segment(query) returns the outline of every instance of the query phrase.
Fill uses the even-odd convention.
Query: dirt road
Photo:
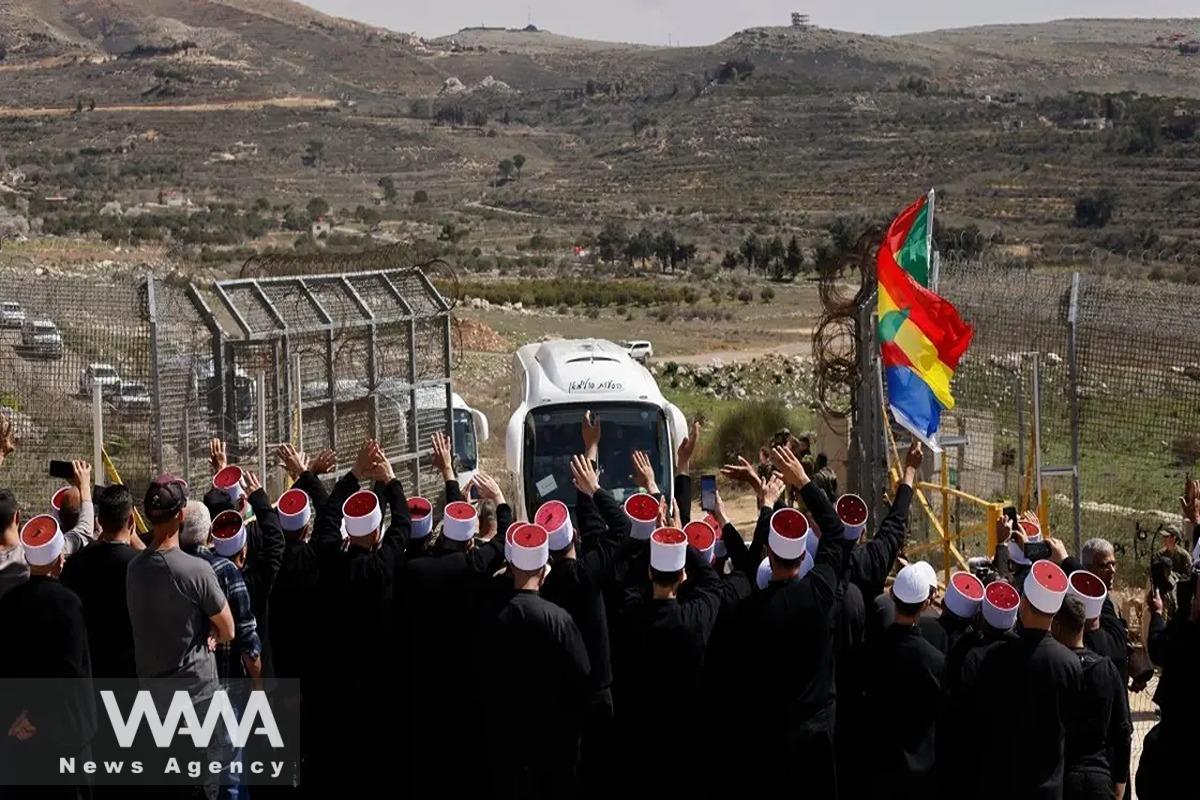
[[[679,364],[708,364],[717,359],[725,363],[741,363],[772,354],[787,356],[811,356],[813,327],[781,330],[774,333],[788,338],[770,346],[749,348],[743,347],[727,350],[716,350],[697,354],[677,355],[664,354],[656,357],[658,361],[672,361]]]
[[[291,96],[286,97],[186,104],[154,104],[98,105],[93,109],[82,113],[92,113],[209,112],[232,111],[256,111],[265,108],[316,109],[336,107],[337,102],[326,98]],[[74,108],[60,107],[0,107],[0,118],[46,117],[67,116],[78,113]]]

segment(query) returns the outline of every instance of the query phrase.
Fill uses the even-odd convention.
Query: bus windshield
[[[462,409],[453,409],[453,442],[456,471],[468,471],[477,469],[478,462],[477,445],[475,435],[473,417],[469,411]]]
[[[531,518],[541,504],[557,499],[573,507],[576,497],[570,470],[571,457],[584,451],[581,427],[584,411],[591,409],[602,427],[598,459],[601,486],[611,491],[619,503],[638,490],[632,470],[632,451],[642,450],[648,453],[659,489],[670,499],[672,487],[669,432],[663,410],[651,404],[627,403],[599,403],[595,404],[561,405],[534,410],[526,416],[524,450],[524,476],[527,511]]]

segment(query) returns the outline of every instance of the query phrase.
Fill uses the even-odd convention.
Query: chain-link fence
[[[1006,248],[998,246],[968,260],[942,259],[939,290],[974,328],[974,338],[954,377],[956,408],[943,414],[940,437],[946,442],[951,483],[987,500],[1038,501],[1038,473],[1053,533],[1073,543],[1077,512],[1080,540],[1102,535],[1116,543],[1128,579],[1142,582],[1148,556],[1159,546],[1153,533],[1159,523],[1175,518],[1182,479],[1200,454],[1200,340],[1194,334],[1200,287],[1030,267],[1026,261],[1014,261]],[[867,370],[856,394],[856,418],[871,423],[878,403],[873,370]],[[956,501],[951,518],[954,531],[982,526],[982,509]],[[866,463],[874,463],[877,485],[882,485],[882,433],[865,436]],[[982,554],[982,536],[964,543],[969,554]],[[1072,482],[1078,468],[1078,504]]]
[[[0,271],[0,412],[11,416],[18,448],[5,462],[3,485],[16,493],[26,515],[48,511],[50,496],[63,482],[48,475],[49,460],[94,459],[97,440],[101,441],[126,480],[143,485],[155,468],[150,447],[151,409],[147,387],[150,376],[149,322],[144,281],[96,280],[83,281],[35,276],[29,271]],[[98,405],[94,392],[98,385],[100,393]]]
[[[293,442],[312,454],[329,447],[337,451],[337,470],[348,468],[363,438],[379,438],[410,493],[438,485],[429,463],[428,437],[436,430],[451,431],[449,307],[419,269],[396,269],[379,272],[222,281],[208,287],[138,277],[121,281],[44,279],[14,272],[0,272],[0,404],[13,421],[19,449],[6,463],[4,485],[14,490],[28,511],[43,509],[60,482],[47,474],[49,459],[96,458],[102,446],[124,479],[139,496],[156,471],[183,475],[198,497],[208,485],[208,440],[219,436],[227,442],[231,458],[274,477],[272,452],[279,443]]]

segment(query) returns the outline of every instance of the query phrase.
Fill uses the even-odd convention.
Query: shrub
[[[413,195],[412,202],[413,205],[421,204],[429,203],[429,196],[425,190],[416,190]]]
[[[710,456],[725,463],[734,463],[739,454],[752,462],[757,459],[758,450],[771,439],[775,432],[785,427],[797,430],[802,427],[794,422],[792,413],[778,400],[764,400],[740,403],[721,417],[717,424],[712,447],[709,452]]]
[[[737,299],[741,302],[747,304],[753,300],[753,294],[751,290],[747,288],[743,288],[737,295]]]
[[[770,303],[775,297],[775,291],[770,285],[762,288],[760,295],[761,298],[764,303]]]
[[[586,312],[586,316],[590,319],[598,319],[600,315],[600,309],[596,307],[589,307]]]
[[[709,293],[709,297],[712,303],[717,304],[721,302],[723,298],[723,294],[719,287],[713,287]]]
[[[1116,196],[1109,189],[1102,189],[1094,193],[1081,196],[1075,200],[1074,215],[1074,224],[1079,227],[1101,228],[1108,224],[1116,207]]]

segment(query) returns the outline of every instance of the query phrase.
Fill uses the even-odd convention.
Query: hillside
[[[431,41],[329,17],[285,0],[12,0],[0,6],[0,203],[0,237],[26,233],[154,243],[177,256],[225,265],[266,244],[290,248],[307,232],[306,206],[313,197],[327,202],[345,240],[362,244],[361,236],[423,242],[476,264],[537,240],[558,254],[610,223],[657,231],[669,228],[699,244],[698,263],[714,267],[749,234],[794,236],[811,253],[835,219],[877,220],[932,184],[941,190],[940,218],[1032,244],[1013,251],[1174,248],[1195,231],[1200,209],[1192,178],[1200,169],[1200,58],[1181,55],[1175,37],[1196,29],[1195,21],[1077,20],[880,37],[820,29],[754,28],[704,47],[669,48],[581,40],[544,31],[472,29]],[[1076,199],[1104,188],[1117,195],[1116,212],[1096,230],[1073,226]],[[176,190],[192,204],[171,217],[153,202]],[[500,162],[520,154],[524,167],[500,175]]]

